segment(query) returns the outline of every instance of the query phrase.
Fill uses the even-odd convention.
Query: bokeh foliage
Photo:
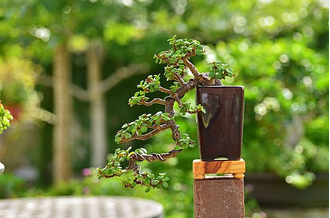
[[[70,45],[70,51],[73,55],[73,83],[86,88],[86,60],[83,53],[91,39],[101,39],[105,47],[106,57],[103,68],[104,79],[118,68],[128,64],[146,62],[150,69],[150,74],[158,74],[163,71],[162,67],[154,64],[153,55],[167,48],[166,40],[176,34],[181,38],[195,38],[205,45],[207,56],[193,59],[200,71],[208,70],[207,63],[217,60],[229,63],[239,77],[225,81],[225,84],[243,85],[245,89],[245,112],[243,146],[243,157],[246,161],[248,172],[275,172],[297,187],[305,187],[311,183],[316,173],[328,173],[328,134],[329,64],[328,0],[255,0],[251,1],[179,0],[162,1],[144,0],[120,0],[116,1],[102,0],[85,1],[71,0],[56,1],[36,0],[0,1],[0,75],[4,72],[5,61],[12,60],[22,63],[27,60],[42,68],[44,74],[51,75],[52,57],[53,48],[60,40],[67,40]],[[155,163],[143,166],[157,172],[165,171],[172,179],[167,190],[160,195],[151,193],[156,200],[159,196],[173,200],[162,201],[167,210],[167,217],[192,217],[192,188],[191,161],[199,157],[197,147],[166,163]],[[113,152],[117,148],[113,140],[116,133],[123,123],[131,121],[143,113],[154,113],[162,109],[155,107],[151,108],[137,107],[132,110],[127,104],[127,100],[136,90],[136,85],[146,75],[136,75],[126,80],[106,94],[108,114],[108,133],[109,149]],[[132,142],[122,145],[123,149],[145,146],[149,152],[163,152],[173,147],[170,132],[165,132],[146,142]],[[75,100],[75,111],[79,124],[86,133],[90,126],[87,115],[89,107],[87,103]],[[197,141],[195,117],[190,114],[178,120],[181,129]],[[75,165],[78,173],[82,167],[88,167],[88,142],[83,139],[76,144],[87,151],[84,155],[75,157]],[[52,112],[51,91],[38,84],[35,88],[44,95],[41,106]],[[40,145],[43,152],[39,156],[47,159],[40,162],[44,165],[48,163],[50,150]],[[194,93],[190,92],[185,98],[189,101],[194,101]],[[119,193],[135,193],[135,191],[120,190]],[[51,125],[47,125],[42,131],[49,132]],[[40,141],[44,144],[49,144],[48,137]],[[162,83],[166,84],[165,78],[161,78]],[[11,69],[18,71],[17,67]]]

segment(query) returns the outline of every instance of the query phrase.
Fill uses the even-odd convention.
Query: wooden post
[[[193,162],[194,184],[194,196],[195,218],[243,218],[245,210],[244,207],[244,183],[243,179],[245,170],[245,163],[243,159],[236,161],[206,161],[196,160]]]

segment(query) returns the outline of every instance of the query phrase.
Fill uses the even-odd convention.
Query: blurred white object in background
[[[5,168],[5,167],[0,161],[0,175],[4,172]]]

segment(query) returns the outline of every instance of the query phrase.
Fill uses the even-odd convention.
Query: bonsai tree
[[[165,153],[155,153],[149,154],[145,148],[141,148],[131,151],[131,147],[126,150],[118,149],[115,152],[110,158],[107,165],[103,168],[97,168],[99,178],[103,177],[108,178],[120,176],[129,171],[132,171],[131,176],[122,181],[125,187],[134,187],[137,185],[147,186],[146,193],[152,188],[160,189],[168,187],[168,178],[165,173],[160,173],[156,176],[152,173],[147,171],[143,171],[137,163],[143,161],[165,161],[170,158],[174,158],[185,149],[192,147],[197,143],[186,134],[180,132],[179,127],[175,121],[174,103],[178,105],[181,114],[185,115],[186,113],[193,114],[200,112],[206,112],[201,105],[192,105],[189,103],[181,101],[185,94],[197,86],[222,86],[222,79],[235,76],[232,69],[228,65],[218,61],[210,63],[210,70],[206,73],[201,73],[190,61],[192,57],[203,55],[205,51],[199,41],[192,39],[178,39],[174,36],[168,41],[171,48],[154,56],[156,63],[165,64],[164,73],[167,81],[173,81],[172,85],[168,88],[163,87],[160,83],[160,75],[150,75],[137,86],[140,90],[135,93],[129,100],[129,106],[139,105],[150,106],[157,104],[164,106],[164,110],[153,115],[149,114],[143,114],[134,121],[123,125],[121,130],[118,131],[115,137],[115,142],[119,144],[128,142],[134,140],[146,140],[164,130],[170,129],[172,133],[172,137],[176,145],[173,149]],[[149,100],[147,93],[162,92],[168,95],[164,98],[156,98]],[[126,168],[121,167],[123,162],[129,162]],[[189,71],[192,75],[188,76]]]

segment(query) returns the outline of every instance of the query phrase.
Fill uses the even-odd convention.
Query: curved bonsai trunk
[[[88,83],[89,90],[90,96],[90,106],[91,128],[91,154],[92,152],[91,165],[94,167],[98,167],[104,165],[106,162],[107,149],[106,124],[106,108],[102,90],[100,85],[102,72],[101,71],[101,67],[104,54],[103,49],[101,42],[97,41],[93,41],[90,45],[86,55],[87,59]]]
[[[71,59],[65,43],[61,43],[55,48],[54,57],[53,55],[54,61],[53,69],[54,79],[54,112],[57,118],[54,128],[53,151],[54,149],[54,181],[55,185],[59,185],[61,183],[69,180],[72,176],[70,132],[72,111],[72,101],[70,93],[71,77]]]

